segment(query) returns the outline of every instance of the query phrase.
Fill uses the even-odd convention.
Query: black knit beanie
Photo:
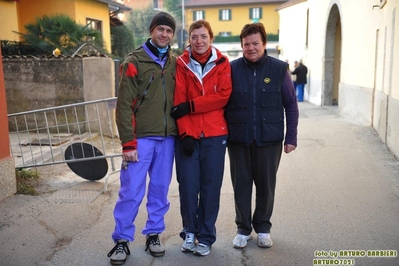
[[[169,14],[165,12],[160,12],[154,16],[150,24],[149,29],[150,33],[156,26],[161,25],[166,25],[172,28],[173,32],[175,32],[176,23],[173,17]]]

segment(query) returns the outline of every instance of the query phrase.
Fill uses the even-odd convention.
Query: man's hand
[[[182,117],[190,112],[190,103],[188,102],[183,102],[176,106],[172,107],[171,112],[171,117],[177,120],[178,119]]]
[[[288,154],[289,153],[292,151],[293,151],[297,148],[295,146],[290,144],[286,144],[285,146],[284,144],[284,152]]]
[[[129,150],[131,151],[123,152],[122,155],[122,159],[127,162],[137,162],[139,161],[138,156],[138,151],[136,150]]]

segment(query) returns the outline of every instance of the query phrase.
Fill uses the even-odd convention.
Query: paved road
[[[396,254],[399,248],[399,163],[380,140],[372,127],[357,126],[337,115],[335,109],[319,107],[306,103],[300,103],[299,146],[295,152],[283,156],[278,176],[272,234],[274,245],[269,249],[259,249],[253,239],[243,251],[232,248],[231,242],[236,233],[234,221],[234,205],[227,160],[221,200],[221,208],[217,224],[218,238],[208,257],[198,257],[180,251],[181,240],[178,236],[181,224],[179,209],[177,183],[173,180],[170,191],[171,208],[166,217],[167,228],[161,237],[167,249],[165,257],[154,258],[144,251],[145,238],[137,231],[136,240],[131,246],[131,255],[125,265],[249,265],[274,265],[278,266],[313,265],[313,260],[331,260],[335,250],[338,254],[338,259],[347,259],[357,265],[399,266],[399,257],[373,258],[367,252],[374,250],[393,250],[389,254]],[[110,265],[106,255],[113,246],[110,236],[114,225],[112,213],[118,190],[118,174],[111,176],[107,192],[100,194],[103,182],[88,182],[73,176],[73,172],[61,170],[58,177],[57,191],[36,196],[15,195],[0,202],[0,266],[41,265],[47,266]],[[143,225],[146,217],[145,208],[143,203],[137,222],[138,229]],[[78,192],[77,196],[59,194],[67,191]],[[68,197],[79,197],[81,201],[67,202]],[[349,251],[364,251],[364,254]],[[348,254],[338,253],[345,250]],[[59,182],[64,177],[66,182]]]

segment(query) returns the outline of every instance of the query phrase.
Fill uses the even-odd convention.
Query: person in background
[[[176,81],[174,104],[171,115],[177,122],[179,136],[176,140],[175,156],[177,180],[179,184],[180,206],[183,228],[180,235],[184,241],[181,248],[182,252],[192,252],[196,255],[204,256],[209,254],[212,245],[216,240],[216,229],[215,225],[219,211],[220,193],[223,177],[228,130],[226,121],[224,117],[224,109],[229,99],[231,91],[230,65],[226,56],[222,55],[219,50],[212,46],[214,36],[210,24],[204,20],[199,20],[192,23],[189,28],[189,45],[177,60]]]
[[[289,72],[290,69],[289,64],[289,60],[287,59],[286,58],[285,62],[287,65],[287,69]]]
[[[292,71],[290,71],[292,80],[294,85],[295,90],[296,92],[296,75],[294,75],[293,76]],[[298,67],[299,64],[298,61],[294,61],[294,69]],[[297,92],[296,93],[297,95]]]
[[[296,62],[294,71],[290,74],[295,75],[296,75],[296,88],[297,98],[298,102],[303,102],[304,98],[304,90],[305,86],[307,83],[307,76],[308,70],[306,66],[304,65],[303,64],[301,60],[299,63],[296,61],[294,62]]]
[[[231,62],[231,71],[233,91],[225,112],[229,130],[228,149],[231,176],[234,193],[237,233],[233,241],[233,248],[245,248],[248,240],[252,239],[251,233],[254,229],[258,236],[257,245],[262,248],[271,247],[273,243],[270,234],[272,224],[270,220],[273,212],[277,172],[283,149],[286,154],[295,151],[297,143],[298,107],[295,92],[286,63],[267,55],[266,48],[267,35],[263,23],[254,23],[243,26],[240,36],[244,56]],[[253,214],[251,208],[253,184],[255,184],[255,206]],[[284,127],[286,127],[286,132],[284,137]]]
[[[176,123],[170,116],[170,110],[173,105],[173,96],[175,84],[175,76],[176,58],[170,54],[170,43],[174,34],[176,24],[174,19],[169,13],[161,12],[153,16],[149,29],[151,37],[139,48],[129,55],[121,66],[120,73],[121,77],[116,112],[116,120],[123,150],[122,155],[123,162],[120,174],[120,186],[119,195],[114,210],[115,228],[112,234],[115,246],[108,254],[111,264],[118,265],[125,263],[128,254],[130,256],[129,242],[133,242],[136,228],[134,223],[144,196],[146,192],[146,178],[148,173],[149,178],[146,209],[149,216],[141,234],[146,235],[146,248],[152,256],[159,257],[165,255],[165,249],[160,240],[159,236],[165,229],[164,217],[170,206],[167,196],[172,175],[173,168],[175,137],[177,133]]]

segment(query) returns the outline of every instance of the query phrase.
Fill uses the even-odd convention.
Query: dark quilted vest
[[[284,113],[281,90],[282,84],[287,71],[287,64],[270,56],[265,56],[256,63],[251,63],[242,58],[232,61],[231,64],[233,91],[225,113],[229,131],[229,141],[238,142],[249,146],[255,139],[258,146],[263,146],[283,141],[284,137]]]

